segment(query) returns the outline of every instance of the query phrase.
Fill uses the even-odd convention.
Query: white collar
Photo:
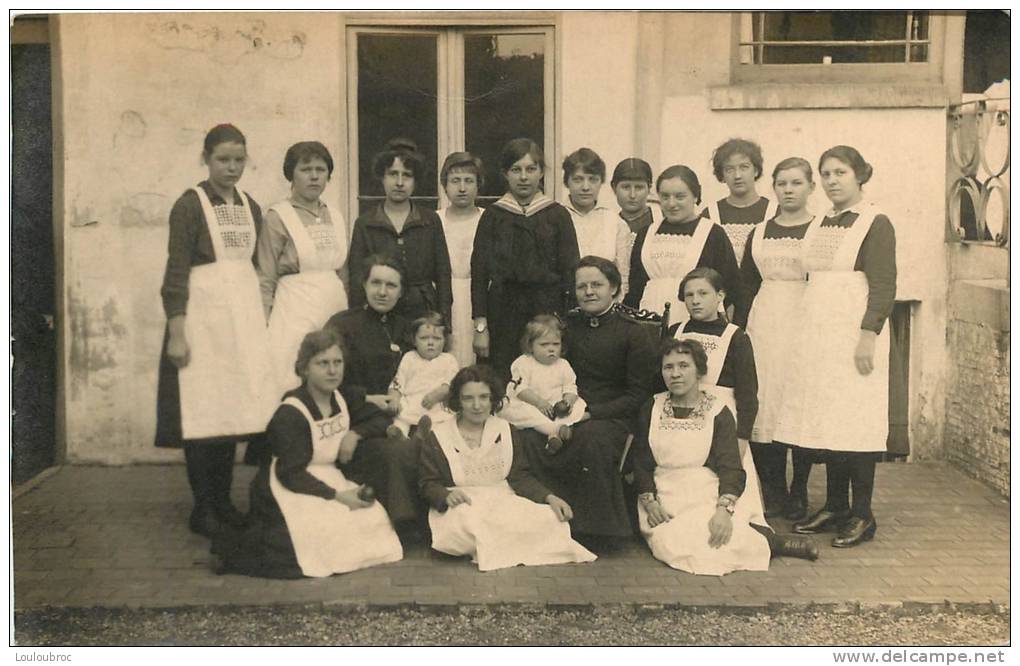
[[[529,204],[526,209],[520,205],[514,197],[508,191],[493,204],[510,212],[529,217],[556,203],[543,193],[539,191]]]

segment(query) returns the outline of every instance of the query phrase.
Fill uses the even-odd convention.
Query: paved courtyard
[[[957,604],[1009,605],[1009,501],[948,465],[933,463],[885,463],[878,466],[874,506],[879,525],[876,541],[851,550],[832,549],[823,535],[817,537],[822,557],[815,563],[791,559],[774,559],[769,572],[739,572],[722,577],[697,576],[675,571],[654,560],[638,539],[588,564],[515,568],[481,574],[469,561],[437,555],[420,546],[408,550],[402,562],[324,579],[280,581],[214,575],[209,569],[208,541],[189,532],[186,523],[191,501],[182,465],[144,465],[120,467],[67,466],[58,469],[16,496],[12,505],[15,608],[21,610],[49,607],[168,607],[226,605],[307,604],[432,607],[521,604],[563,608],[607,604],[750,608],[797,608],[815,605],[843,608]],[[255,469],[237,466],[234,501],[243,509],[247,504],[247,487]],[[816,466],[810,490],[813,507],[824,498],[824,471]],[[788,521],[774,522],[779,531],[789,530]]]

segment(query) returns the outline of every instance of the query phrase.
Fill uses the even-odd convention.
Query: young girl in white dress
[[[456,417],[437,425],[423,443],[419,464],[419,489],[430,505],[429,518],[433,550],[456,556],[470,555],[483,572],[518,565],[539,565],[593,561],[597,557],[571,538],[569,522],[573,515],[571,507],[550,491],[531,474],[519,441],[522,435],[505,420],[493,415],[502,398],[502,384],[486,367],[473,366],[460,370],[452,381],[448,403]]]
[[[450,204],[439,212],[450,257],[452,278],[451,282],[453,297],[450,336],[450,350],[460,366],[465,367],[475,362],[475,354],[472,346],[474,330],[471,308],[471,259],[475,234],[483,210],[474,204],[480,188],[484,183],[482,161],[468,152],[455,152],[446,157],[440,173],[440,179]]]
[[[449,384],[458,369],[457,361],[452,354],[445,352],[447,327],[440,313],[430,312],[412,322],[411,333],[415,349],[403,356],[389,390],[389,401],[393,404],[399,404],[399,411],[388,433],[392,437],[408,436],[411,427],[418,424],[425,415],[433,425],[453,417],[442,405],[448,396]]]
[[[532,428],[547,437],[546,450],[554,454],[562,448],[563,440],[569,438],[569,426],[579,423],[588,405],[578,394],[575,373],[567,360],[562,357],[562,324],[555,315],[539,315],[527,324],[521,343],[523,353],[511,366],[511,381],[508,391],[508,403],[499,414],[517,428]]]

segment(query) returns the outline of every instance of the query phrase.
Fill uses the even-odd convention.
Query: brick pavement
[[[819,536],[821,558],[816,562],[776,558],[768,572],[738,572],[722,577],[698,576],[672,570],[653,559],[641,541],[635,540],[589,564],[514,568],[481,574],[469,561],[435,554],[422,547],[409,549],[401,562],[323,579],[279,581],[215,575],[209,570],[208,541],[190,533],[185,525],[191,503],[183,466],[64,467],[19,496],[12,504],[15,608],[115,606],[162,607],[235,604],[417,605],[436,608],[485,604],[516,604],[566,607],[596,604],[661,604],[758,609],[830,605],[837,608],[910,606],[916,604],[1009,604],[1009,502],[948,465],[934,463],[886,464],[878,466],[874,505],[880,525],[875,541],[850,550],[833,549]],[[238,466],[234,501],[246,507],[248,483],[255,470]],[[824,471],[816,466],[810,487],[813,506],[824,498]],[[789,529],[787,521],[775,521],[780,532]]]

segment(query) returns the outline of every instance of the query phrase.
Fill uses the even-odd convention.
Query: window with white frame
[[[426,177],[417,182],[414,200],[433,209],[445,204],[438,178],[442,161],[451,151],[468,150],[483,160],[486,179],[478,200],[482,206],[501,196],[503,189],[498,166],[500,148],[511,138],[528,137],[543,145],[547,155],[553,155],[553,28],[549,26],[490,28],[456,27],[390,27],[360,26],[348,28],[348,79],[349,113],[350,209],[355,216],[384,198],[381,186],[372,173],[372,157],[392,137],[412,138],[429,160]]]

